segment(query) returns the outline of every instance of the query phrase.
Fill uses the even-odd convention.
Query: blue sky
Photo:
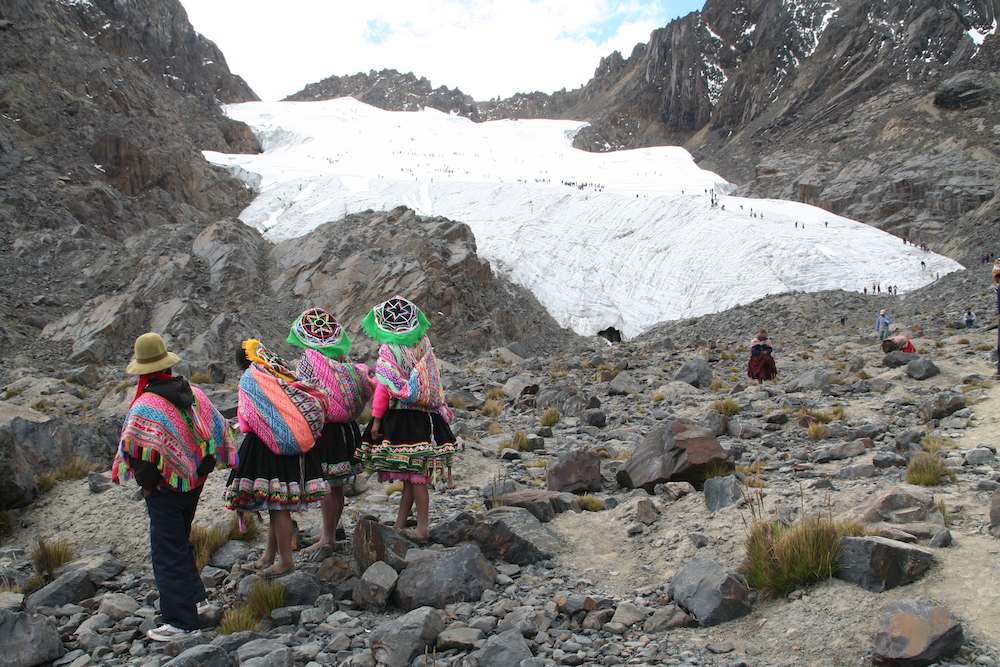
[[[627,57],[636,43],[647,41],[650,31],[703,6],[703,0],[658,0],[652,3],[635,0],[384,0],[373,3],[358,3],[339,0],[287,0],[279,5],[270,0],[181,0],[194,27],[221,48],[232,71],[242,76],[264,100],[277,100],[325,77],[391,68],[429,78],[434,86],[457,87],[479,100],[521,92],[548,92],[580,86],[590,78],[602,57],[617,49]]]

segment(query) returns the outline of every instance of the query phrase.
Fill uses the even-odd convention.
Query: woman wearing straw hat
[[[306,549],[305,553],[316,551],[328,544],[335,544],[337,529],[345,503],[344,485],[354,478],[361,468],[359,459],[355,457],[355,451],[360,444],[361,436],[357,421],[374,392],[373,379],[367,365],[350,363],[347,358],[351,345],[351,340],[336,318],[326,310],[315,308],[302,312],[291,327],[286,341],[304,349],[295,371],[301,379],[314,381],[325,389],[330,399],[323,429],[315,444],[330,491],[320,503],[322,514],[322,530],[313,545]]]
[[[365,470],[378,472],[380,481],[398,480],[403,482],[402,498],[393,529],[412,539],[423,542],[428,537],[429,495],[427,484],[446,474],[455,455],[461,448],[448,425],[452,414],[445,401],[434,351],[425,333],[430,323],[417,306],[399,295],[375,306],[361,323],[367,334],[381,343],[376,369],[377,384],[372,404],[372,417],[362,438],[361,453]],[[411,531],[404,530],[411,509],[415,504],[417,512],[417,527]]]
[[[135,358],[126,368],[127,373],[139,376],[135,395],[125,419],[119,447],[112,466],[112,480],[117,484],[132,476],[140,486],[150,521],[150,547],[154,576],[160,596],[160,609],[164,624],[146,633],[154,641],[170,641],[199,633],[198,603],[207,597],[197,568],[190,532],[205,479],[218,462],[231,466],[237,464],[233,433],[228,423],[202,391],[192,386],[182,377],[173,375],[171,369],[181,359],[167,349],[163,340],[157,333],[145,333],[134,342]]]

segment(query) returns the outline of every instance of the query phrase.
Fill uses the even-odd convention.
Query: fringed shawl
[[[376,370],[376,380],[386,386],[397,408],[423,410],[429,412],[438,412],[445,420],[450,422],[453,415],[446,403],[435,354],[428,338],[424,336],[413,346],[400,345],[393,343],[383,343],[380,347]]]
[[[112,481],[117,484],[133,476],[129,462],[129,457],[155,463],[168,487],[181,491],[189,491],[197,483],[197,468],[208,454],[231,468],[237,464],[235,436],[229,424],[200,389],[193,387],[194,403],[189,411],[180,409],[163,397],[147,391],[135,400],[125,419],[119,447],[112,465]]]
[[[330,397],[326,418],[328,422],[345,423],[358,419],[374,392],[374,386],[370,377],[370,371],[366,365],[338,361],[312,349],[305,349],[298,363],[297,374],[301,379],[313,381],[323,387]]]
[[[309,381],[294,379],[290,381],[269,371],[267,364],[255,362],[243,373],[239,386],[239,413],[251,428],[265,443],[272,452],[281,455],[299,455],[311,449],[322,429],[329,404],[329,397],[321,387]]]

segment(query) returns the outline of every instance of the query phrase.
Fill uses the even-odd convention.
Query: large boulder
[[[936,394],[927,400],[921,403],[919,407],[921,415],[925,420],[938,419],[944,418],[965,407],[967,402],[965,395],[959,392],[951,391],[944,391]]]
[[[413,543],[392,530],[392,528],[369,519],[359,519],[352,537],[352,551],[359,574],[364,572],[375,562],[380,560],[387,563],[399,572],[405,567],[404,557],[409,549],[415,547]]]
[[[617,473],[616,478],[620,486],[627,489],[640,487],[653,494],[656,484],[673,481],[687,481],[699,487],[704,483],[706,469],[712,465],[732,466],[730,453],[720,445],[712,431],[687,420],[678,419],[670,423],[656,428],[648,434]]]
[[[922,486],[903,484],[884,489],[875,493],[860,505],[840,515],[837,520],[856,521],[868,524],[886,523],[899,524],[918,522],[925,522],[944,525],[944,518],[934,498],[934,494]]]
[[[484,555],[491,560],[501,560],[519,565],[526,565],[550,558],[556,553],[560,545],[558,537],[526,509],[514,507],[499,507],[488,511],[483,520],[469,531],[468,536],[480,546]]]
[[[571,494],[563,493],[542,489],[531,488],[523,489],[494,498],[487,498],[487,507],[505,506],[512,507],[520,507],[526,509],[543,523],[550,521],[558,514],[568,511],[574,498]],[[456,542],[448,545],[453,546]]]
[[[548,465],[547,472],[547,482],[549,491],[561,492],[580,493],[601,490],[601,476],[600,457],[594,452],[582,449],[575,449],[560,456],[558,460]]]
[[[484,557],[482,552],[476,545],[467,544],[457,547],[445,549],[439,552],[430,552],[408,565],[397,580],[395,597],[401,607],[408,610],[426,606],[441,608],[457,601],[474,602],[480,599],[484,591],[493,589],[497,578],[497,571]]]
[[[828,370],[816,368],[806,372],[793,379],[785,385],[784,389],[786,393],[821,389],[829,384],[829,379],[834,373]]]
[[[874,536],[841,538],[841,552],[836,577],[854,583],[871,592],[880,592],[916,581],[930,566],[933,559],[933,551],[925,548],[890,539]]]
[[[42,615],[17,612],[0,609],[0,667],[31,667],[57,659],[65,653],[57,627],[50,619]]]
[[[922,667],[940,662],[956,653],[964,643],[964,634],[962,626],[952,613],[944,607],[923,600],[905,599],[891,603],[884,608],[881,624],[876,635],[872,661],[874,665],[885,665],[895,667]]]
[[[674,381],[683,382],[697,388],[706,389],[710,386],[713,380],[713,375],[711,367],[705,359],[698,357],[687,362],[677,370],[672,379]]]
[[[8,423],[0,424],[0,509],[16,506],[22,506],[30,502],[34,496],[34,471],[31,458],[27,452],[18,444],[13,431]],[[7,406],[0,402],[0,411],[7,410],[8,414],[11,406]],[[21,420],[20,416],[15,418]]]
[[[751,607],[749,599],[750,591],[744,580],[733,571],[710,559],[702,558],[695,558],[688,563],[675,575],[668,588],[668,593],[677,605],[685,610],[703,626],[711,626],[735,619],[750,613]]]
[[[436,642],[437,637],[445,628],[445,616],[441,610],[426,606],[415,609],[404,615],[378,625],[371,633],[369,639],[373,656],[378,663],[387,667],[409,667],[414,658]]]
[[[86,570],[76,570],[64,574],[29,596],[25,603],[26,610],[32,612],[42,607],[59,607],[66,604],[76,603],[94,595],[97,588]]]
[[[997,82],[987,71],[970,70],[954,75],[940,84],[934,96],[934,105],[948,110],[962,110],[982,106],[997,98],[1000,94],[1000,86]]]

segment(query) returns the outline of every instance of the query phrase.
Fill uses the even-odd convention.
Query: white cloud
[[[325,77],[391,68],[429,78],[435,86],[458,87],[478,100],[538,90],[545,92],[580,86],[591,77],[601,58],[618,49],[627,57],[636,43],[647,41],[650,31],[665,24],[674,16],[701,6],[694,0],[685,0],[691,7],[672,10],[664,3],[606,0],[390,0],[374,3],[350,3],[326,0],[288,0],[279,6],[262,0],[182,0],[193,26],[221,48],[232,71],[243,76],[263,99],[279,99]]]

